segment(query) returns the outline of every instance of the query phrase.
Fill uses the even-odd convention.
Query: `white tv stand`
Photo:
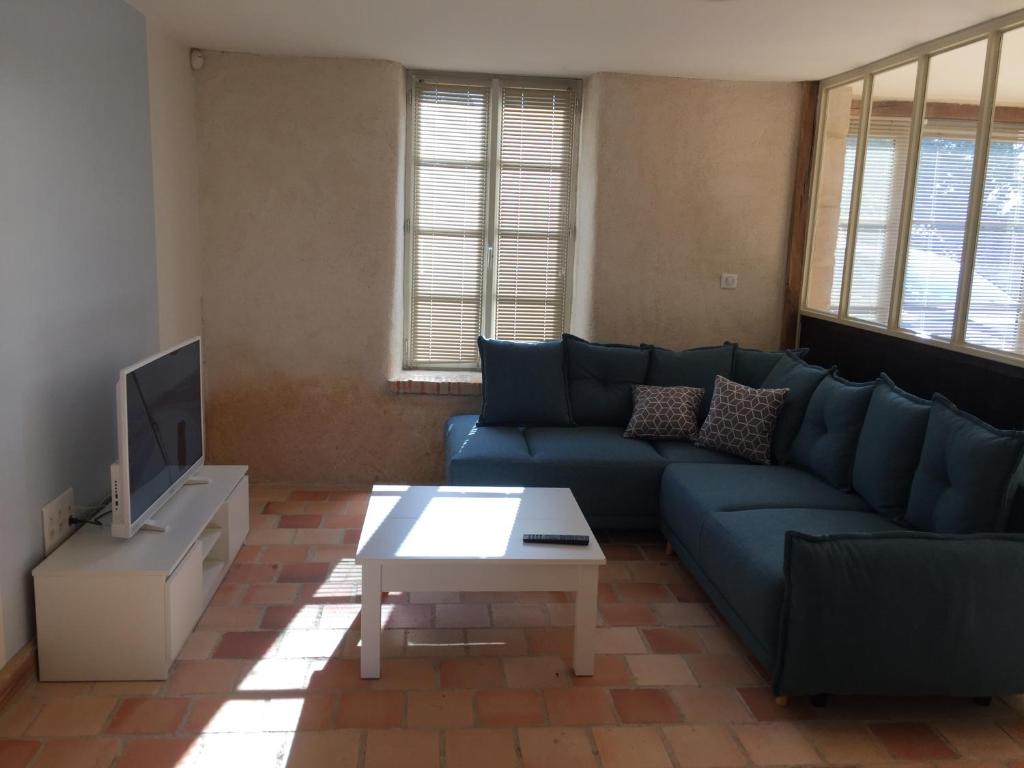
[[[185,483],[151,519],[164,529],[161,533],[141,530],[128,540],[113,538],[108,526],[85,525],[33,570],[40,681],[166,680],[169,669],[239,550],[249,530],[248,478],[246,466],[203,466],[197,483]]]

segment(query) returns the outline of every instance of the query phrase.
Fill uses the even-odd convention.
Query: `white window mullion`
[[[497,230],[498,212],[498,193],[501,135],[501,82],[497,77],[490,80],[490,100],[489,109],[490,123],[492,127],[488,149],[488,188],[484,261],[481,335],[489,338],[494,336],[495,318]]]
[[[846,250],[843,266],[843,276],[840,296],[839,317],[844,319],[848,318],[848,313],[859,220],[864,168],[867,152],[867,143],[871,112],[873,76],[869,74],[865,79],[861,99],[861,111],[850,203],[850,208],[847,232]]]
[[[965,337],[980,219],[987,168],[990,137],[992,128],[1002,37],[1002,33],[997,31],[989,34],[981,101],[979,111],[972,178],[956,303],[956,310],[952,338],[953,344],[962,344]]]
[[[898,329],[903,296],[904,281],[912,222],[918,163],[924,120],[929,60],[928,56],[921,56],[918,60],[910,130],[907,145],[905,173],[900,210],[899,227],[889,310],[888,329]]]

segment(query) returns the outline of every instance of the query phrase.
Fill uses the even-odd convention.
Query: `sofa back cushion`
[[[538,342],[516,342],[478,337],[478,346],[481,362],[483,398],[479,424],[490,426],[571,426],[573,422],[571,415],[566,376],[564,346],[561,340]]]
[[[644,383],[647,376],[649,349],[634,346],[592,343],[566,333],[563,337],[566,346],[569,393],[573,417],[576,425],[604,425],[626,427],[632,412],[632,385]]]
[[[786,351],[764,351],[736,346],[733,357],[732,370],[730,379],[747,386],[756,387],[761,386],[769,373],[782,357],[786,355]],[[806,347],[787,351],[801,358],[809,351]]]
[[[1011,488],[1015,487],[1024,444],[1024,432],[999,430],[960,410],[941,395],[934,395],[920,460],[912,483],[905,523],[911,527],[932,532],[960,534],[1001,531],[1006,528]]]
[[[778,415],[787,395],[787,390],[746,387],[719,375],[715,382],[714,393],[709,413],[700,429],[696,442],[700,446],[739,456],[753,462],[768,465],[771,461],[772,435],[776,425]]]
[[[823,379],[811,397],[801,427],[792,445],[791,460],[794,464],[807,468],[816,475],[840,490],[850,490],[853,467],[859,436],[875,383],[851,383],[833,374]]]
[[[702,421],[708,412],[717,376],[730,377],[732,368],[735,345],[730,342],[719,346],[697,348],[681,351],[673,351],[656,347],[650,348],[651,359],[646,383],[654,386],[673,387],[680,386],[701,388],[704,392],[698,417]]]
[[[777,420],[772,441],[772,456],[777,463],[784,464],[789,461],[792,444],[802,424],[807,407],[815,390],[830,370],[804,362],[798,355],[787,352],[774,365],[760,386],[766,389],[787,389],[788,393]]]
[[[897,518],[905,513],[913,479],[919,460],[931,409],[931,402],[908,393],[897,387],[888,376],[882,374],[871,396],[858,442],[853,466],[852,487],[878,513],[890,518]]]

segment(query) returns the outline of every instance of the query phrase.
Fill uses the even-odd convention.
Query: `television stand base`
[[[151,521],[148,521],[141,526],[139,530],[142,531],[158,532],[163,533],[167,531],[169,527],[165,524]]]
[[[184,485],[205,485],[211,483],[211,479],[206,477],[196,476],[187,478],[183,484]]]
[[[139,533],[127,540],[113,538],[108,527],[85,525],[33,570],[40,681],[87,681],[164,680],[243,545],[251,523],[247,467],[207,465],[202,473],[211,482],[178,490],[149,523],[166,526],[166,533]]]

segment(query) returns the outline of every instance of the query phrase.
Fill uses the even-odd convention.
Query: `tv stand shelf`
[[[84,526],[33,570],[35,594],[40,679],[45,681],[166,680],[169,669],[240,549],[249,529],[249,510],[247,466],[203,466],[197,473],[205,482],[184,484],[152,518],[162,531],[139,530],[130,540],[113,538],[108,527]]]

